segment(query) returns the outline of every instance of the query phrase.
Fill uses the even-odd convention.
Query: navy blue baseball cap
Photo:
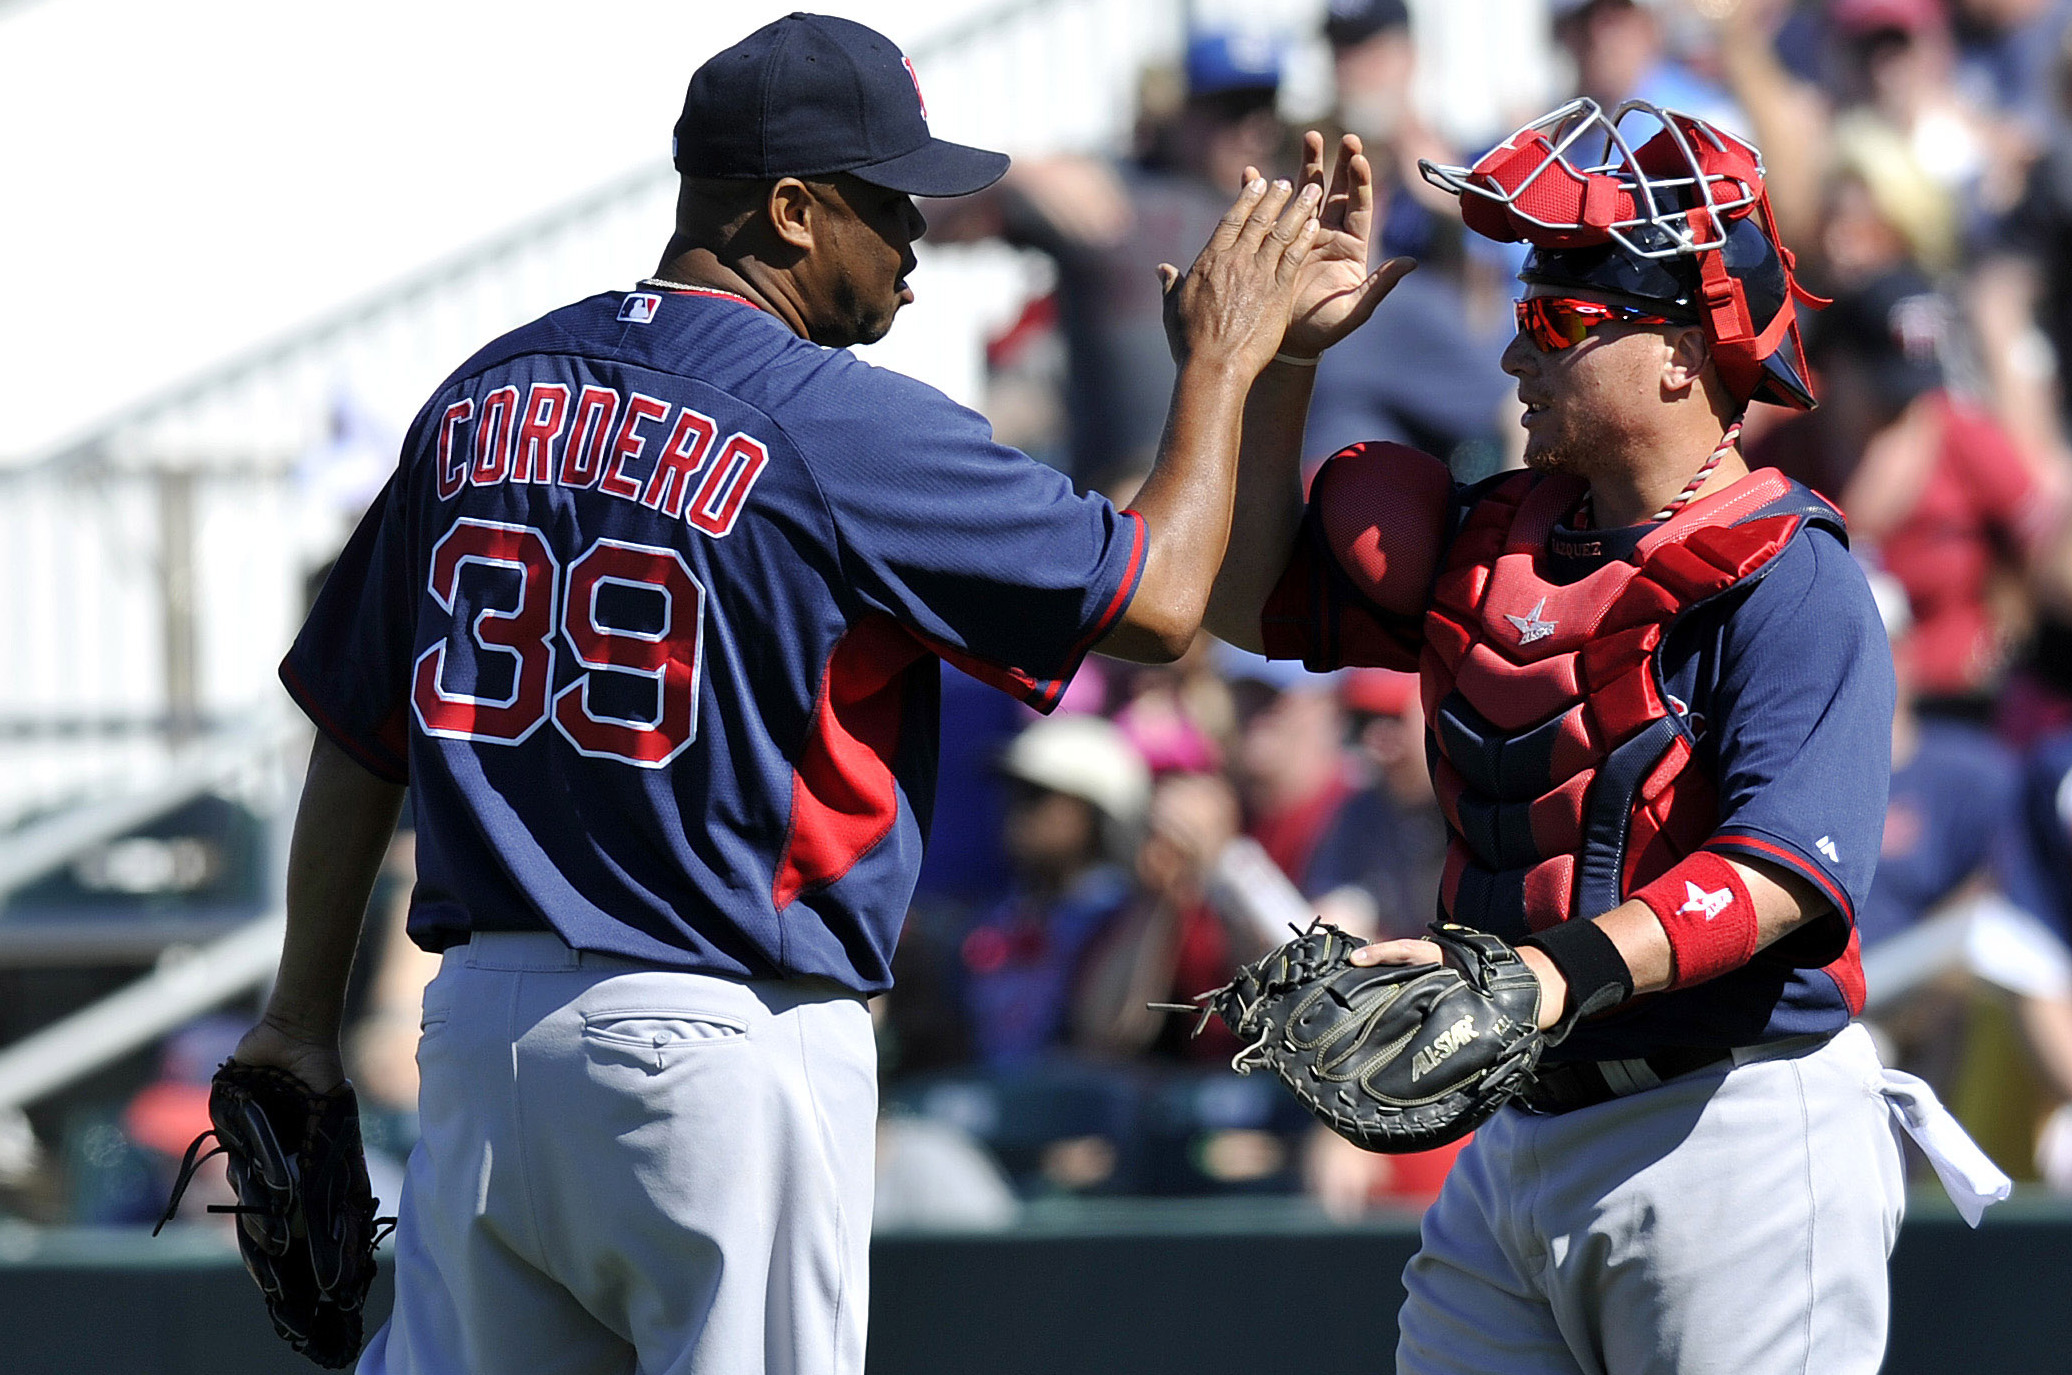
[[[1190,36],[1184,57],[1188,94],[1193,97],[1214,96],[1236,91],[1275,92],[1280,85],[1285,54],[1283,44],[1275,37],[1255,30],[1200,30]]]
[[[940,197],[970,194],[998,181],[1010,164],[1007,155],[933,138],[927,126],[925,106],[912,64],[890,40],[864,25],[832,16],[794,13],[769,24],[707,61],[692,77],[682,114],[675,127],[674,164],[685,176],[760,180],[848,173],[872,184],[914,195]]]
[[[1408,30],[1411,20],[1406,0],[1330,0],[1323,26],[1324,35],[1333,49],[1342,49],[1360,44],[1380,33],[1392,30]]]

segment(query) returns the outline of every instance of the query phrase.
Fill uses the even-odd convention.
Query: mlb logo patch
[[[655,318],[660,302],[660,295],[652,293],[632,293],[627,296],[617,317],[618,321],[644,324],[649,323]]]

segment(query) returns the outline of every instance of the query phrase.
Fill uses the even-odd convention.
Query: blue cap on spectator
[[[1188,92],[1191,97],[1212,96],[1240,90],[1276,91],[1280,83],[1284,46],[1271,35],[1248,29],[1198,31],[1188,42],[1185,61]]]
[[[1903,407],[1920,395],[1945,385],[1943,358],[1948,342],[1950,307],[1927,277],[1909,265],[1894,268],[1851,290],[1837,292],[1835,301],[1817,318],[1813,354],[1825,364],[1841,355],[1859,364],[1881,403],[1892,409]]]
[[[830,16],[794,13],[769,24],[707,61],[692,77],[674,139],[674,166],[687,177],[772,180],[786,176],[811,177],[843,172],[891,190],[936,197],[970,194],[995,182],[1009,166],[1008,156],[931,137],[924,103],[912,64],[888,38],[861,24]]]
[[[1335,48],[1353,47],[1385,31],[1408,28],[1411,21],[1406,0],[1330,0],[1323,28],[1324,37]]]

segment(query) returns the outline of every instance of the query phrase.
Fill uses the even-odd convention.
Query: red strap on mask
[[[1787,289],[1784,300],[1772,319],[1759,332],[1754,328],[1744,285],[1728,272],[1723,251],[1699,253],[1703,314],[1713,351],[1714,365],[1733,396],[1746,402],[1761,385],[1764,361],[1788,341],[1797,372],[1803,377],[1809,373],[1796,323],[1798,302],[1818,309],[1831,303],[1803,288],[1795,277],[1795,256],[1771,233],[1771,242],[1778,254]],[[1708,211],[1693,210],[1686,215],[1694,234],[1705,234],[1711,227]],[[1760,224],[1767,231],[1772,221],[1766,189],[1756,202],[1761,212]]]

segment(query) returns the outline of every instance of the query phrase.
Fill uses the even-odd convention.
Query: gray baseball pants
[[[1889,1310],[1887,1266],[1905,1204],[1902,1159],[1870,1037],[1855,1025],[1814,1050],[1698,1071],[1625,1098],[1552,1117],[1505,1108],[1476,1134],[1423,1221],[1421,1249],[1406,1270],[1397,1364],[1400,1375],[1874,1375],[1883,1357]]]
[[[574,952],[552,935],[492,933],[449,951],[426,993],[420,1050],[422,1138],[409,1159],[395,1243],[397,1307],[360,1362],[363,1375],[861,1375],[864,1354],[876,1091],[875,1047],[864,1002],[824,981],[743,983]]]

